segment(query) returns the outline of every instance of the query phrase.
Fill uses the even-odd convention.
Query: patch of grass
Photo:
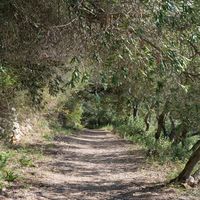
[[[180,161],[177,161],[177,162],[173,164],[173,169],[171,166],[168,168],[172,169],[168,172],[168,174],[166,178],[168,182],[173,179],[177,177],[182,170],[184,166],[184,163]]]
[[[19,159],[19,163],[20,163],[22,167],[33,167],[36,165],[33,164],[33,160],[27,156],[25,155],[24,155]]]
[[[71,134],[76,130],[71,128],[68,128],[64,129],[66,128],[57,127],[55,130],[47,133],[43,134],[43,138],[47,141],[49,142],[53,141],[56,136],[62,135],[66,135],[66,136]]]
[[[18,177],[18,176],[14,171],[14,167],[11,168],[10,162],[11,164],[12,160],[13,158],[14,160],[14,155],[12,151],[3,151],[1,152],[0,153],[0,189],[4,188],[4,184],[6,180],[7,182],[11,182],[15,181]]]
[[[0,155],[0,170],[1,170],[6,167],[6,166],[8,162],[9,157],[10,159],[10,153],[6,152],[1,152]]]
[[[34,160],[38,160],[43,158],[43,152],[42,147],[38,146],[30,145],[23,145],[13,146],[13,147],[5,145],[2,142],[1,146],[0,159],[0,190],[6,187],[10,187],[8,183],[15,181],[16,179],[20,180],[20,176],[17,174],[22,174],[21,167],[25,167],[27,168],[31,167],[35,167]]]
[[[73,133],[75,132],[73,131],[81,130],[73,127],[63,127],[59,124],[54,122],[55,123],[51,123],[50,125],[51,131],[47,133],[44,134],[43,137],[45,139],[48,141],[52,141],[55,137],[55,136],[64,135],[69,135]]]
[[[53,140],[55,136],[55,134],[49,133],[45,133],[44,135],[43,133],[43,138],[47,141],[53,141]]]
[[[26,145],[22,145],[24,146],[20,146],[16,149],[15,154],[16,154],[18,158],[20,158],[24,156],[29,157],[33,159],[42,159],[43,157],[43,148],[42,146]]]
[[[4,177],[5,181],[11,182],[15,181],[18,177],[18,175],[12,170],[6,170],[5,172],[5,176]]]
[[[114,129],[113,125],[109,124],[105,126],[100,128],[100,130],[111,131]]]

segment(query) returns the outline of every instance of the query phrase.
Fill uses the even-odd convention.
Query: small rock
[[[187,184],[191,187],[195,187],[195,186],[197,183],[194,178],[195,177],[191,176],[186,180],[186,184]]]

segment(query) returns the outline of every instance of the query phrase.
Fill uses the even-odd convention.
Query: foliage
[[[18,177],[18,175],[16,175],[14,171],[8,170],[10,171],[5,171],[6,175],[5,176],[5,180],[9,182],[11,182],[15,181]]]
[[[200,89],[200,58],[200,32],[199,28],[200,14],[200,4],[199,0],[189,1],[165,0],[133,1],[102,1],[80,0],[72,1],[52,0],[47,2],[36,0],[31,0],[28,4],[21,0],[14,1],[1,1],[0,6],[1,19],[0,24],[1,28],[0,33],[0,83],[3,87],[4,95],[0,95],[2,102],[10,102],[13,96],[21,90],[26,91],[32,102],[37,106],[41,106],[45,89],[47,89],[50,95],[55,95],[61,92],[78,90],[71,99],[66,100],[66,104],[60,111],[60,117],[63,126],[80,127],[81,122],[88,127],[97,127],[109,124],[122,129],[129,135],[140,138],[152,148],[157,147],[169,153],[180,159],[188,153],[188,138],[200,134]],[[146,134],[151,126],[156,126],[151,135]],[[10,110],[0,105],[5,111]],[[200,137],[195,138],[194,144]],[[2,96],[6,96],[5,101]]]
[[[1,152],[0,155],[0,188],[1,190],[4,184],[4,181],[12,182],[18,178],[18,176],[14,171],[13,169],[9,169],[8,167],[9,165],[9,161],[12,157],[13,155],[9,152]]]
[[[156,161],[158,161],[162,164],[169,161],[175,162],[179,162],[180,161],[185,162],[189,157],[191,153],[190,149],[194,144],[196,140],[195,138],[187,138],[184,147],[180,144],[176,144],[172,145],[169,139],[167,139],[163,137],[159,140],[159,142],[155,144],[154,133],[154,129],[151,129],[149,132],[145,133],[143,129],[143,125],[140,119],[127,124],[122,124],[117,127],[114,128],[115,132],[117,132],[123,137],[131,141],[138,143],[148,150],[147,152],[147,156]]]
[[[82,115],[83,111],[81,103],[77,100],[73,99],[73,97],[68,101],[67,102],[63,108],[62,113],[62,114],[64,118],[63,121],[64,119],[64,124],[66,127],[77,128],[81,128],[81,123]]]
[[[0,168],[1,170],[6,167],[8,160],[10,156],[10,154],[5,152],[2,152],[0,155]]]
[[[13,76],[12,78],[12,71],[10,71],[6,68],[8,67],[2,66],[0,63],[0,84],[1,88],[5,88],[11,86],[15,84],[15,80]]]

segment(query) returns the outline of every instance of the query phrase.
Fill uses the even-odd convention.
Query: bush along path
[[[44,160],[37,162],[37,168],[29,168],[27,173],[22,182],[18,183],[1,196],[0,199],[17,200],[104,200],[137,200],[182,199],[198,199],[198,197],[192,197],[184,195],[177,189],[166,187],[164,183],[166,179],[166,174],[161,170],[146,163],[144,153],[139,147],[129,142],[124,140],[109,132],[97,130],[85,130],[69,136],[61,135],[54,138],[51,143],[45,144],[36,143],[32,144],[31,148],[39,149],[43,148]]]

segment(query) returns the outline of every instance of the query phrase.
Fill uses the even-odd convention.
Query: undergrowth
[[[1,141],[0,144],[0,191],[6,188],[11,186],[14,182],[19,181],[24,179],[26,169],[38,167],[37,162],[44,159],[44,150],[52,146],[53,144],[52,142],[56,136],[61,135],[67,135],[71,134],[75,130],[63,128],[56,122],[49,122],[43,118],[37,118],[36,122],[34,125],[34,130],[36,131],[33,135],[29,134],[18,144],[13,145],[9,144],[6,144]]]
[[[139,119],[136,120],[130,120],[126,123],[119,124],[119,122],[117,126],[114,126],[113,131],[116,132],[122,137],[128,140],[136,143],[140,145],[145,149],[147,150],[147,152],[148,160],[158,162],[161,164],[164,164],[168,162],[179,163],[177,164],[182,166],[188,159],[191,153],[191,148],[197,139],[198,138],[192,137],[190,137],[185,140],[184,147],[181,143],[174,145],[173,145],[169,138],[162,136],[158,142],[155,141],[154,136],[156,130],[155,127],[151,127],[149,131],[144,131],[145,126],[143,121]],[[152,150],[154,153],[151,154]]]

